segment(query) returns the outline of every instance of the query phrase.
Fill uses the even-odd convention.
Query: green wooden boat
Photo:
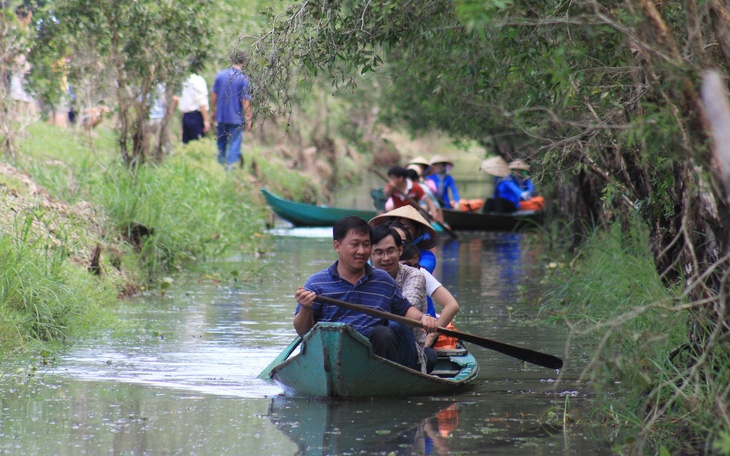
[[[293,343],[259,377],[273,380],[282,387],[287,396],[308,397],[397,397],[451,394],[461,389],[477,377],[479,367],[475,358],[462,347],[452,350],[441,350],[434,371],[428,375],[405,367],[374,355],[369,340],[347,325],[340,323],[327,323],[319,322],[302,340],[303,345],[299,354],[288,358],[297,344]]]
[[[281,218],[288,221],[297,227],[323,227],[332,226],[340,219],[347,216],[357,216],[365,220],[369,220],[377,214],[375,210],[364,210],[337,208],[299,203],[284,199],[273,194],[264,188],[260,188],[261,191],[272,210]]]

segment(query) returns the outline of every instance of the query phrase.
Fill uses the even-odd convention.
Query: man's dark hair
[[[392,166],[388,171],[388,176],[390,176],[403,177],[403,178],[407,177],[407,169],[400,166]]]
[[[383,239],[388,236],[392,236],[395,242],[396,246],[400,246],[402,244],[402,240],[400,236],[396,230],[384,224],[382,224],[377,226],[373,229],[373,233],[371,239],[373,245],[379,243]]]
[[[366,221],[356,216],[349,216],[340,219],[333,225],[333,240],[335,241],[342,242],[349,231],[353,231],[358,234],[368,234],[372,241],[372,229]]]
[[[419,176],[417,172],[415,170],[411,169],[406,169],[406,177],[411,180],[415,182],[418,182],[419,180]]]
[[[244,52],[239,50],[236,50],[232,52],[230,56],[230,60],[233,65],[237,65],[242,66],[246,64],[248,60],[247,56]]]

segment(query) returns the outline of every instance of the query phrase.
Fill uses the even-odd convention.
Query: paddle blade
[[[453,337],[493,350],[529,363],[552,369],[561,369],[563,365],[563,360],[555,356],[520,347],[515,346],[496,341],[471,334],[454,331],[439,327],[438,332],[445,335]]]

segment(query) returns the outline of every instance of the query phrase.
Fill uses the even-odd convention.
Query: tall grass
[[[680,285],[668,288],[658,278],[649,249],[645,231],[638,221],[627,233],[617,224],[607,231],[595,231],[579,253],[556,268],[552,287],[543,300],[542,314],[569,325],[573,334],[592,337],[598,342],[582,376],[591,381],[602,395],[606,416],[615,416],[616,424],[623,427],[629,443],[617,446],[618,453],[705,454],[713,450],[730,455],[730,436],[730,420],[727,413],[727,403],[730,391],[730,351],[721,343],[699,347],[689,344],[688,323],[697,303],[683,301]]]
[[[59,151],[47,134],[36,134],[24,144],[27,153],[18,163],[30,173],[37,183],[46,187],[53,196],[72,202],[87,201],[104,208],[113,231],[109,233],[132,241],[151,272],[160,271],[173,266],[178,267],[188,262],[224,255],[233,252],[251,252],[265,248],[265,238],[256,234],[263,231],[266,213],[256,185],[251,184],[249,170],[236,169],[226,173],[216,160],[216,146],[210,138],[175,147],[175,153],[160,164],[148,163],[131,170],[121,164],[116,148],[104,131],[98,137],[92,138],[94,153],[88,143],[88,137],[57,128],[54,135],[65,149]],[[283,164],[266,156],[263,150],[245,144],[244,149],[249,167],[252,159],[256,160],[262,184],[273,183],[276,187],[290,189],[293,194],[316,192],[316,185],[308,176],[287,169]]]
[[[31,224],[21,218],[14,233],[0,235],[0,351],[7,352],[34,350],[47,343],[66,342],[89,330],[102,314],[103,305],[116,301],[116,291],[110,282],[104,282],[89,274],[85,267],[70,262],[64,248],[60,248],[47,237],[37,236],[31,241]]]

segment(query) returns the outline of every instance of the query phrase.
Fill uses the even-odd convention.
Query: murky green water
[[[329,265],[334,259],[329,229],[283,230],[276,240],[276,251],[259,260],[232,259],[209,265],[211,271],[178,275],[165,297],[151,296],[124,306],[119,318],[141,321],[145,330],[77,345],[51,368],[30,378],[10,374],[0,380],[0,454],[68,455],[198,455],[445,454],[464,455],[493,454],[516,455],[610,454],[611,429],[598,424],[576,424],[573,419],[586,421],[595,405],[587,385],[577,383],[585,346],[566,346],[563,329],[530,322],[543,274],[539,261],[539,243],[528,235],[493,234],[465,236],[440,246],[437,276],[455,295],[463,308],[455,322],[460,330],[562,356],[567,361],[558,383],[558,372],[527,364],[475,346],[471,348],[482,368],[474,387],[456,396],[394,400],[321,401],[280,397],[280,388],[255,377],[292,340],[293,292],[312,273]],[[251,286],[233,280],[232,271],[243,271],[245,264],[268,264],[260,281]]]

